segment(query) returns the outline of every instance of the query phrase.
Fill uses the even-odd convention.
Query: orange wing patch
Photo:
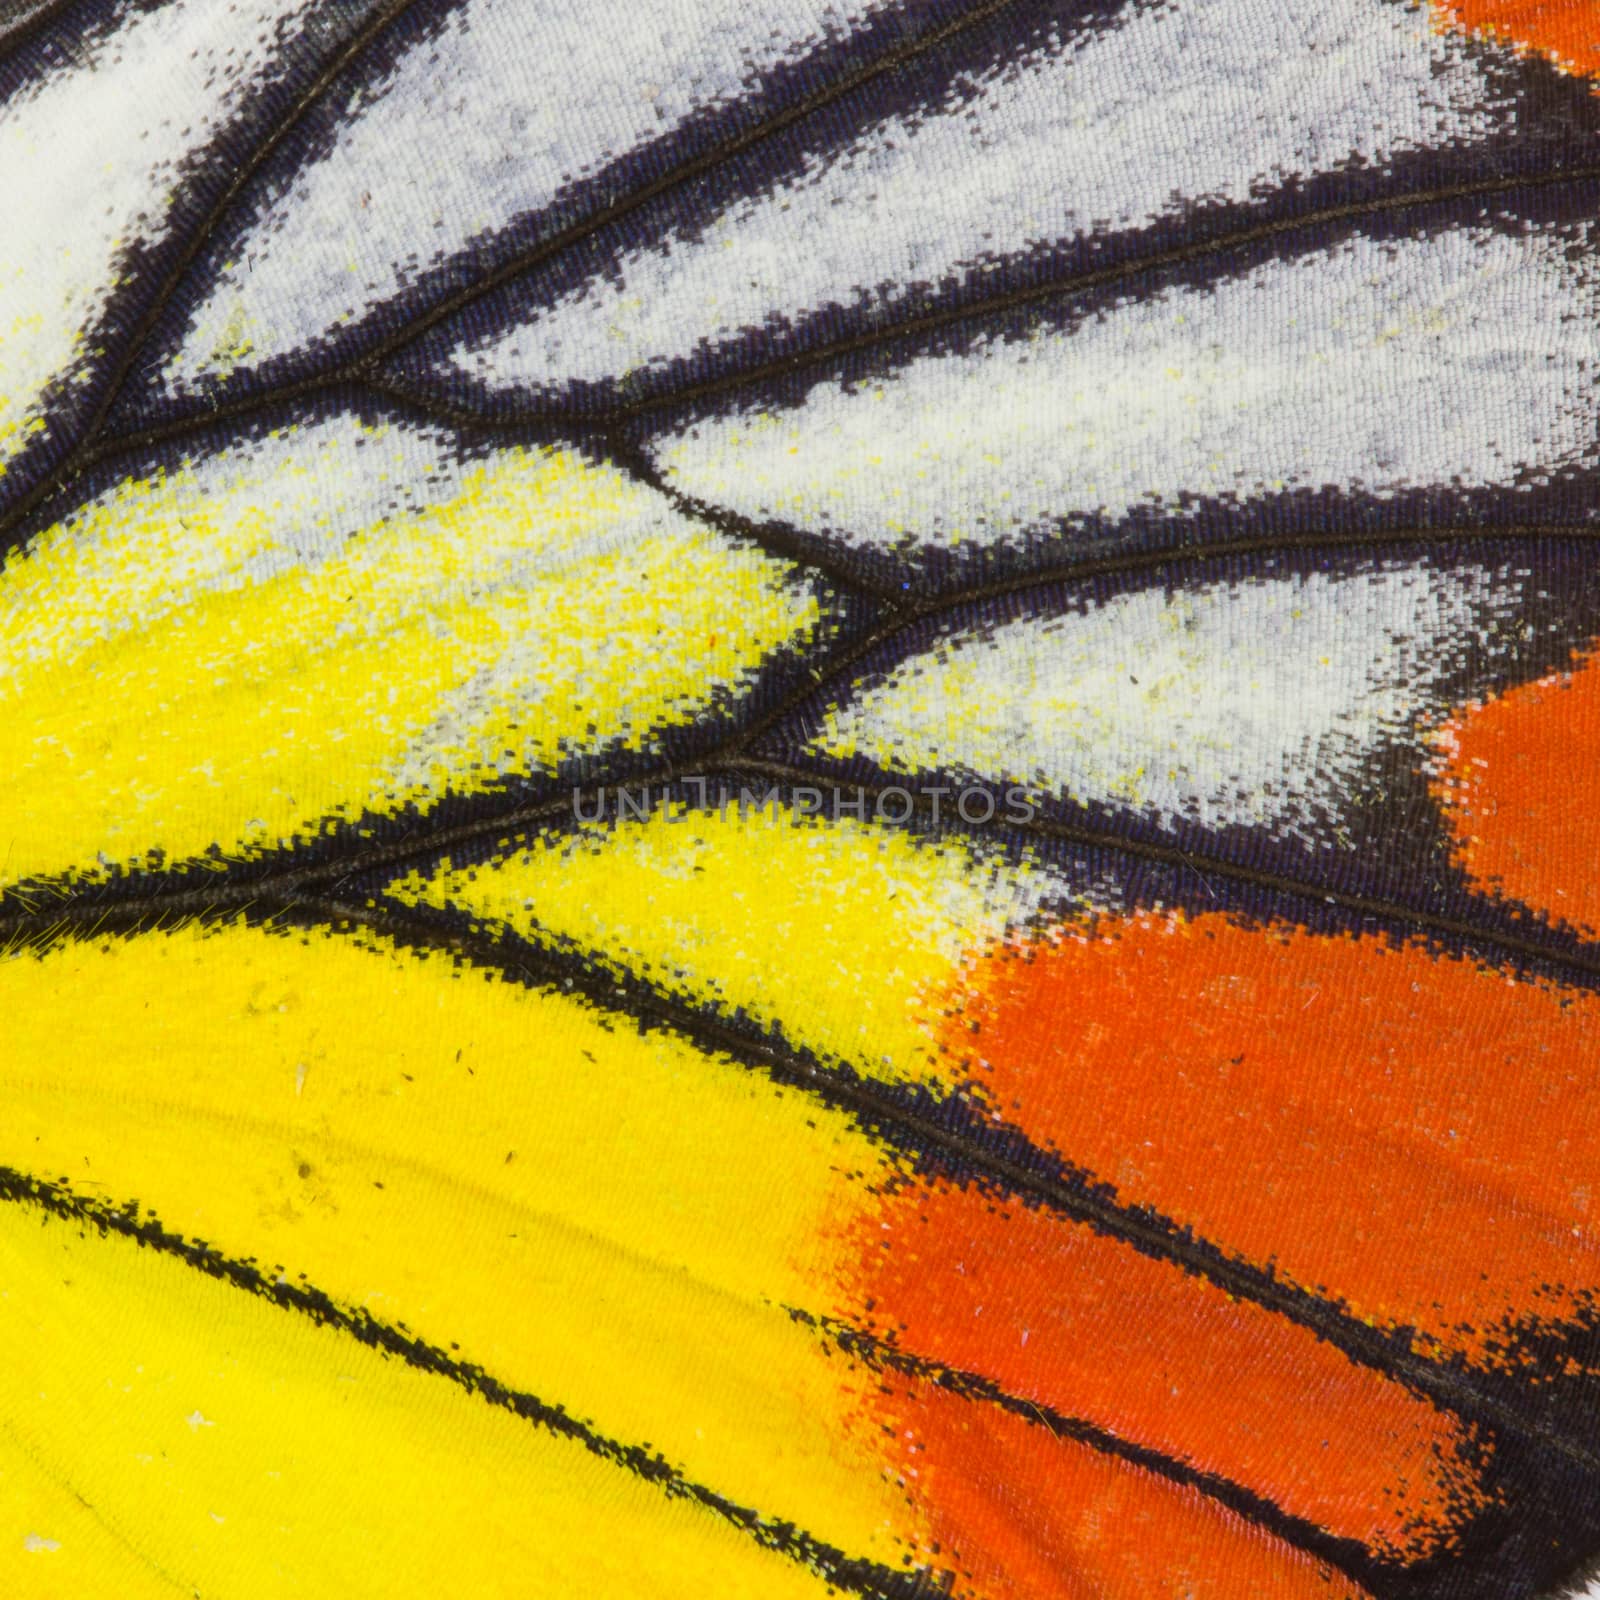
[[[1600,769],[1600,665],[1589,659],[1570,671],[1522,685],[1483,704],[1470,705],[1434,737],[1444,760],[1435,787],[1457,841],[1458,860],[1471,878],[1487,890],[1518,901],[1587,933],[1600,933],[1600,856],[1591,815],[1574,785]]]
[[[968,1188],[897,1188],[856,1224],[861,1278],[854,1317],[905,1352],[992,1381],[1009,1394],[1239,1485],[1290,1514],[1388,1558],[1409,1562],[1450,1547],[1459,1528],[1485,1505],[1468,1462],[1477,1442],[1470,1427],[1376,1371],[1358,1365],[1305,1328],[1075,1222]],[[1034,1471],[1020,1452],[996,1481]],[[1002,1433],[983,1438],[985,1451],[999,1450]],[[1048,1442],[1036,1429],[1027,1440],[1035,1451]],[[954,1459],[962,1455],[953,1437],[941,1434]],[[939,1493],[930,1503],[956,1519]],[[894,1419],[881,1419],[887,1433],[903,1431]]]
[[[1511,1367],[1526,1358],[1518,1340],[1592,1315],[1600,1285],[1600,1252],[1589,1188],[1600,1157],[1600,1087],[1591,1068],[1600,1040],[1600,999],[1377,939],[1244,927],[1221,916],[1172,914],[1107,919],[1033,946],[1004,948],[978,960],[945,1028],[955,1062],[1014,1123],[1111,1188],[1120,1204],[1153,1208],[1230,1252],[1384,1327],[1414,1330],[1422,1354],[1459,1353],[1482,1367]]]
[[[1048,1436],[1046,1423],[966,1401],[928,1382],[911,1379],[887,1387],[873,1419],[895,1438],[900,1470],[932,1507],[931,1528],[965,1588],[989,1597],[1030,1596],[1034,1600],[1227,1600],[1270,1595],[1279,1600],[1362,1600],[1367,1591],[1282,1540],[1252,1525],[1198,1491],[1108,1456],[1070,1438]]]
[[[1591,0],[1436,0],[1439,14],[1447,25],[1505,42],[1522,51],[1538,52],[1568,73],[1590,77],[1600,74],[1600,7]]]

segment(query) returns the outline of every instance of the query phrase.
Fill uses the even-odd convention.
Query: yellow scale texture
[[[19,1027],[0,1077],[0,1164],[67,1180],[76,1192],[117,1205],[135,1198],[165,1229],[327,1293],[628,1444],[650,1446],[690,1479],[857,1556],[900,1566],[921,1540],[907,1505],[852,1424],[853,1396],[873,1381],[786,1309],[838,1310],[840,1233],[892,1171],[891,1160],[846,1118],[751,1071],[563,996],[537,994],[441,955],[233,925],[17,955],[0,964],[0,1007]],[[70,1475],[95,1505],[123,1504],[149,1477],[120,1443],[86,1441]],[[338,1374],[368,1359],[345,1340],[286,1331],[318,1355],[314,1371],[336,1399]],[[108,1243],[94,1246],[109,1302],[130,1266],[163,1278],[147,1253]],[[570,1478],[570,1516],[593,1496],[634,1500],[636,1485],[597,1490],[591,1466]],[[83,1383],[119,1381],[121,1354],[89,1339]],[[288,1535],[263,1547],[261,1560],[302,1560],[327,1577],[321,1554]],[[262,1381],[240,1373],[229,1404],[272,1406],[277,1367]],[[248,1301],[237,1312],[257,1339],[292,1316]],[[18,1223],[46,1258],[68,1236],[67,1224]],[[6,1299],[0,1318],[25,1343],[32,1310]],[[510,1417],[473,1426],[527,1428],[529,1454],[565,1452]],[[446,1380],[394,1377],[439,1386],[438,1409],[463,1406]],[[303,1423],[323,1403],[305,1395],[289,1409]],[[484,1474],[508,1446],[484,1440]],[[710,1513],[672,1511],[692,1531]],[[97,1311],[59,1311],[93,1328]]]
[[[21,1204],[0,1208],[0,1406],[7,1421],[0,1457],[6,1495],[0,1531],[23,1538],[0,1557],[8,1595],[51,1600],[194,1593],[341,1597],[368,1594],[592,1597],[597,1593],[695,1598],[714,1571],[719,1593],[753,1600],[823,1592],[805,1567],[767,1551],[715,1514],[677,1499],[441,1379],[390,1360],[334,1331],[198,1274],[177,1259],[41,1218]]]
[[[552,836],[482,867],[446,865],[435,874],[405,873],[389,890],[403,902],[457,907],[479,920],[569,943],[617,970],[635,971],[699,1004],[778,1025],[793,1042],[886,1079],[917,1077],[934,1069],[935,1046],[926,1022],[967,954],[1005,931],[1009,917],[1032,909],[1028,866],[1001,868],[976,847],[956,838],[927,844],[890,827],[843,817],[834,822],[751,806],[731,806],[723,813],[678,813],[660,808],[646,820]]]
[[[567,450],[509,449],[462,469],[449,496],[343,532],[338,548],[308,562],[284,545],[294,526],[270,515],[271,497],[293,482],[250,484],[262,508],[226,517],[194,470],[127,483],[64,524],[44,532],[0,571],[0,804],[9,831],[1,883],[204,857],[238,858],[316,835],[337,818],[494,787],[516,770],[552,770],[566,754],[615,744],[635,750],[750,677],[775,649],[805,641],[819,625],[818,602],[785,565],[678,515],[656,494]],[[307,457],[279,467],[279,477],[361,467],[332,447],[307,439]]]

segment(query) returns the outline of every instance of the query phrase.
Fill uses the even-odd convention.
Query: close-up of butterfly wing
[[[762,1600],[1515,1600],[1600,1593],[1600,370],[1600,5],[1430,0],[640,0],[21,0],[0,11],[0,1590],[24,1600],[503,1597]]]

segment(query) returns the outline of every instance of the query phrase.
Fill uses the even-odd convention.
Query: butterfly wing
[[[20,16],[0,69],[0,173],[17,226],[0,249],[0,702],[4,1043],[0,1047],[0,1570],[17,1593],[859,1595],[876,1597],[1507,1596],[1542,1592],[1600,1551],[1592,1169],[1597,933],[1584,785],[1596,724],[1595,99],[1585,7],[1440,9],[1364,0],[1272,17],[1240,5],[834,0],[599,14],[580,4],[92,4]]]

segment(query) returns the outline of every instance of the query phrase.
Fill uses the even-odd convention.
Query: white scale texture
[[[742,97],[761,73],[846,32],[887,0],[684,0],[668,5],[597,7],[592,0],[468,0],[433,37],[410,48],[386,78],[354,95],[332,150],[302,168],[264,207],[238,251],[193,315],[181,346],[162,374],[168,393],[184,393],[203,377],[299,350],[372,308],[475,240],[493,235],[645,142],[667,135],[697,111]]]
[[[748,328],[780,326],[827,306],[892,305],[916,285],[942,285],[977,265],[1051,241],[1152,223],[1202,198],[1244,203],[1260,188],[1350,163],[1378,163],[1404,150],[1471,141],[1493,127],[1483,76],[1421,10],[1390,0],[1335,0],[1318,7],[1262,7],[1251,0],[1169,0],[1129,10],[1105,31],[1063,36],[981,74],[970,97],[886,120],[840,152],[809,158],[799,176],[731,205],[699,236],[670,232],[479,348],[457,350],[453,364],[496,390],[558,391],[570,381],[596,382],[692,355]]]
[[[169,232],[171,207],[193,156],[221,131],[260,85],[310,0],[171,0],[163,6],[128,12],[77,41],[70,62],[39,77],[0,111],[0,300],[0,348],[5,352],[0,389],[0,470],[44,424],[45,398],[51,387],[86,377],[97,358],[92,330],[125,274],[131,248],[160,242]]]
[[[677,488],[752,518],[783,521],[861,547],[999,545],[1095,515],[1118,518],[1139,507],[1175,508],[1196,495],[1241,500],[1287,489],[1362,489],[1380,494],[1428,484],[1505,485],[1524,469],[1549,470],[1594,459],[1600,400],[1594,384],[1600,349],[1593,267],[1572,257],[1566,233],[1465,228],[1396,243],[1359,238],[1289,261],[1274,261],[1210,287],[1175,289],[1103,310],[1076,327],[1012,340],[991,336],[962,354],[919,357],[889,377],[853,387],[825,380],[787,411],[734,410],[655,440],[650,450]]]
[[[897,666],[884,682],[830,713],[814,745],[826,755],[868,757],[890,771],[912,773],[953,768],[983,779],[1024,785],[1043,795],[1129,808],[1168,822],[1259,826],[1282,838],[1324,839],[1365,783],[1370,762],[1387,744],[1411,740],[1419,763],[1433,688],[1458,664],[1469,643],[1490,650],[1494,622],[1520,598],[1517,581],[1475,569],[1442,573],[1418,565],[1340,576],[1319,574],[1260,579],[1175,594],[1150,588],[1114,598],[1086,612],[1005,624],[985,633],[957,636]]]

